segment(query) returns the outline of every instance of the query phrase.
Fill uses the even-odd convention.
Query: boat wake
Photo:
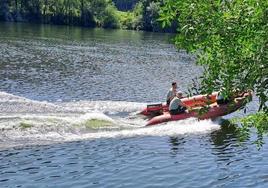
[[[59,142],[73,141],[104,138],[109,138],[147,136],[171,136],[185,134],[193,134],[208,133],[220,128],[219,124],[210,120],[199,121],[195,119],[190,119],[182,121],[172,122],[152,127],[144,127],[147,121],[144,117],[138,114],[139,110],[143,109],[146,103],[139,103],[119,101],[90,101],[62,102],[52,103],[35,101],[0,91],[0,148],[38,144],[37,145]]]

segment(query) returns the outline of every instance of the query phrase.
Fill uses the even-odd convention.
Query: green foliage
[[[138,30],[142,29],[142,18],[143,20],[142,14],[143,6],[142,2],[140,2],[136,4],[133,11],[133,18],[134,16],[132,23],[132,28]]]
[[[122,29],[131,29],[138,30],[142,29],[142,3],[138,3],[133,10],[134,11],[129,11],[125,12],[121,11],[117,11],[117,12],[119,19],[120,24]]]
[[[148,31],[159,32],[170,32],[175,31],[176,27],[176,22],[173,22],[172,26],[168,28],[163,29],[161,26],[160,22],[158,21],[159,17],[159,12],[162,0],[140,0],[134,7],[132,11],[122,12],[123,11],[118,11],[120,16],[119,16],[121,27],[121,28],[126,29],[144,30]],[[117,3],[122,3],[126,1],[124,1],[118,0]]]
[[[260,109],[267,111],[267,107],[268,81],[267,47],[268,47],[268,1],[248,0],[226,1],[217,0],[215,1],[207,0],[196,2],[185,0],[176,1],[170,0],[166,0],[161,10],[160,18],[163,26],[170,25],[173,20],[177,20],[181,26],[175,39],[176,46],[181,49],[185,49],[189,52],[193,52],[197,54],[197,63],[204,66],[205,70],[203,76],[200,89],[201,93],[206,93],[222,89],[225,95],[230,95],[234,89],[238,89],[242,90],[249,89],[253,89],[260,100]]]
[[[243,91],[249,89],[253,90],[259,100],[259,111],[261,112],[241,120],[243,129],[246,137],[250,127],[256,127],[260,138],[262,134],[267,133],[268,111],[268,60],[268,1],[252,0],[238,0],[234,1],[210,0],[197,1],[183,0],[165,0],[160,12],[160,19],[163,27],[171,25],[174,20],[179,22],[180,27],[174,41],[176,46],[180,49],[185,49],[189,52],[196,54],[198,64],[204,66],[204,71],[200,85],[196,85],[191,89],[196,89],[201,93],[210,93],[216,90],[222,90],[222,94],[227,97],[236,89]],[[261,139],[258,139],[258,144],[261,144]]]
[[[90,26],[94,27],[96,25],[101,27],[118,28],[119,24],[118,18],[116,14],[116,8],[113,4],[111,0],[5,0],[0,3],[0,20],[9,21],[23,21],[59,24],[74,25]]]
[[[134,29],[133,27],[133,23],[135,18],[134,14],[131,12],[129,12],[117,11],[117,13],[122,30],[123,29]]]
[[[160,2],[157,0],[143,0],[143,8],[142,12],[143,20],[143,27],[145,30],[154,31],[158,29],[158,24],[157,20],[159,15],[158,14],[160,7]]]
[[[249,128],[254,127],[256,128],[258,133],[268,133],[268,117],[266,113],[262,112],[258,112],[258,113],[251,115],[248,116],[242,119],[241,122],[244,126],[242,126],[246,129]]]
[[[43,23],[61,24],[70,25],[78,25],[90,27],[95,27],[95,26],[107,28],[115,28],[130,29],[163,32],[171,32],[175,30],[177,24],[173,24],[169,29],[163,29],[158,21],[160,6],[163,0],[133,0],[135,1],[127,0],[86,0],[2,0],[0,4],[0,20],[9,21],[21,21]],[[125,12],[117,10],[117,6],[120,10],[124,10]],[[115,1],[116,7],[114,4]]]
[[[249,139],[250,135],[250,131],[251,129],[255,129],[257,134],[257,137],[254,142],[260,148],[264,142],[263,141],[263,135],[267,135],[268,131],[268,118],[267,114],[262,111],[255,114],[250,115],[244,118],[233,119],[232,122],[234,124],[241,124],[242,126],[237,129],[238,132],[240,136],[240,141],[243,141]]]
[[[104,12],[103,19],[103,27],[106,28],[118,28],[120,27],[119,18],[117,14],[116,13],[116,8],[112,5],[108,5],[105,10]]]

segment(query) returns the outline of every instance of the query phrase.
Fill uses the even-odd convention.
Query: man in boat
[[[172,82],[172,86],[168,92],[167,95],[167,97],[166,102],[168,107],[171,101],[176,95],[177,91],[176,92],[177,87],[177,83],[176,82]]]
[[[186,111],[187,107],[181,100],[182,96],[182,92],[180,90],[172,100],[171,100],[169,108],[169,111],[171,115],[175,115],[180,114]]]

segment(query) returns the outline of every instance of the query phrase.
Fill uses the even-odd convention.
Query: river
[[[266,143],[259,150],[253,142],[257,137],[253,129],[248,139],[241,141],[234,125],[226,124],[226,119],[243,116],[243,112],[239,111],[214,121],[210,120],[199,121],[194,119],[168,123],[152,127],[144,127],[147,119],[137,114],[146,104],[164,101],[166,93],[172,81],[177,81],[181,91],[186,92],[191,81],[202,74],[202,68],[195,65],[193,56],[178,51],[171,43],[172,35],[168,34],[115,30],[92,29],[75,27],[10,23],[0,23],[0,187],[194,187],[268,187],[268,148]],[[257,110],[257,99],[247,105],[247,113]]]

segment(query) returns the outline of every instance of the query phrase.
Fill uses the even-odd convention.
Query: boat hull
[[[172,115],[167,111],[162,114],[163,115],[156,116],[149,120],[146,125],[147,126],[159,124],[164,122],[181,120],[193,117],[196,118],[203,120],[201,119],[211,119],[226,115],[231,113],[237,110],[245,105],[248,101],[249,97],[251,98],[251,93],[245,93],[242,98],[236,98],[232,101],[227,104],[225,104],[219,105],[215,102],[205,107],[194,107],[190,112],[186,112],[176,115]]]

